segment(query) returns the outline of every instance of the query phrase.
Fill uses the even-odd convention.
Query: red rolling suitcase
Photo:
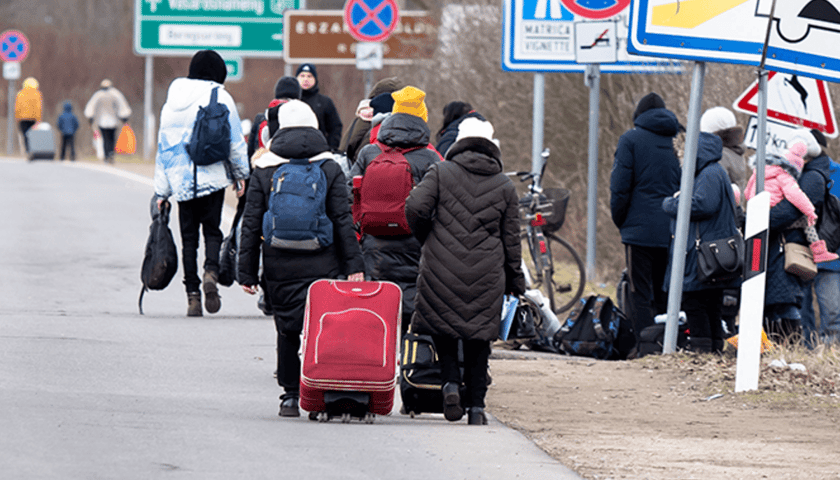
[[[397,351],[402,305],[402,292],[396,284],[389,282],[357,282],[330,280],[319,280],[310,285],[307,298],[302,341],[303,356],[300,391],[300,407],[310,413],[310,418],[327,421],[340,415],[345,423],[354,417],[372,422],[375,415],[387,415],[392,411],[397,380]]]

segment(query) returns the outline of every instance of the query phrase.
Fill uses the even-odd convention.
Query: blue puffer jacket
[[[693,191],[691,202],[691,211],[687,242],[685,246],[685,266],[683,284],[683,291],[695,291],[709,289],[736,288],[740,286],[741,280],[737,279],[728,283],[712,285],[701,283],[698,279],[696,240],[698,226],[701,241],[709,241],[734,236],[737,232],[734,210],[735,200],[728,175],[723,167],[718,163],[722,156],[722,141],[718,136],[708,133],[700,133]],[[666,197],[662,203],[662,208],[671,218],[670,230],[673,236],[675,231],[679,197]],[[674,246],[672,242],[664,285],[665,291],[669,288]]]
[[[792,223],[804,215],[787,200],[783,200],[770,209],[769,231],[767,261],[767,280],[765,294],[765,305],[792,305],[800,309],[804,296],[804,289],[806,285],[810,288],[810,282],[803,282],[795,275],[789,274],[784,271],[784,255],[781,239],[783,233],[787,242],[792,242],[808,245],[802,229],[787,230]],[[826,155],[811,160],[805,164],[798,182],[801,189],[808,197],[816,209],[817,215],[821,215],[826,186],[823,175],[828,176],[830,160]]]
[[[836,196],[840,197],[840,165],[829,157],[829,166],[828,170],[829,174],[829,178],[832,183],[830,190],[830,192]],[[820,271],[825,271],[840,272],[840,260],[836,260],[834,261],[817,264]],[[840,252],[839,248],[837,252]]]
[[[679,125],[676,116],[665,108],[654,108],[641,113],[634,122],[636,127],[622,134],[616,149],[610,184],[611,197],[610,202],[612,221],[619,228],[623,244],[653,247],[668,247],[670,242],[669,227],[669,218],[662,209],[662,201],[680,189],[681,168],[673,147],[673,138],[678,133]]]
[[[166,102],[161,111],[154,179],[155,195],[163,199],[173,196],[176,201],[185,201],[211,194],[232,184],[233,179],[248,179],[250,168],[247,157],[247,147],[242,131],[240,119],[234,100],[223,86],[213,81],[183,78],[178,78],[173,81],[169,88]],[[212,89],[218,86],[218,102],[225,104],[230,112],[228,117],[231,129],[231,153],[229,162],[220,162],[206,166],[198,166],[194,177],[194,166],[186,150],[200,106],[205,106],[209,103]],[[233,176],[232,180],[227,172],[228,167]]]

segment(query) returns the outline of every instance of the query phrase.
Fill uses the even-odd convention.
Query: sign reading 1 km
[[[397,26],[399,19],[398,7],[395,0],[348,0],[344,9],[344,20],[351,35],[357,40],[363,42],[380,42],[386,40]]]

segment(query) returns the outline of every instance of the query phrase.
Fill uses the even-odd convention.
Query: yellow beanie
[[[424,101],[425,96],[425,92],[413,86],[408,86],[400,90],[392,93],[391,95],[394,100],[394,105],[391,113],[404,113],[413,115],[423,119],[424,121],[428,122],[428,111]]]
[[[23,88],[29,88],[36,89],[40,86],[39,85],[38,81],[33,77],[27,77],[23,82]]]

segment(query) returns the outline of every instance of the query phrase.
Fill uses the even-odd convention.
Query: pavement
[[[465,420],[452,424],[439,415],[422,415],[413,419],[399,414],[399,395],[392,415],[377,417],[375,424],[308,421],[307,416],[291,419],[277,417],[279,389],[273,379],[275,334],[273,322],[256,309],[256,300],[235,287],[222,290],[222,312],[198,318],[186,318],[186,298],[179,275],[166,290],[146,293],[143,316],[138,314],[139,274],[148,228],[152,165],[107,165],[91,162],[27,162],[20,158],[0,158],[0,177],[6,181],[0,192],[0,226],[0,371],[0,477],[12,479],[286,478],[345,479],[433,478],[438,479],[576,479],[580,477],[535,446],[527,438],[490,417],[488,427],[468,426]],[[179,244],[177,218],[170,224]]]

